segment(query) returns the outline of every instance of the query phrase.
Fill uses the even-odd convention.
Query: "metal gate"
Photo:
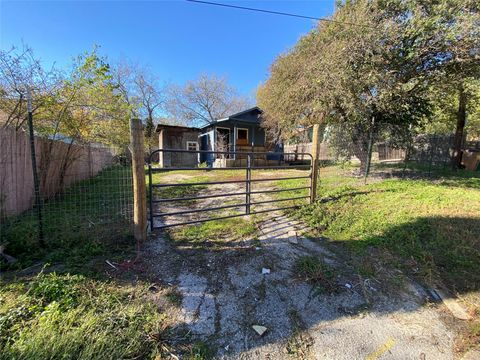
[[[308,198],[312,201],[313,168],[312,163],[312,155],[308,153],[242,152],[209,151],[199,150],[159,149],[151,153],[148,160],[149,198],[149,213],[150,229],[161,229],[174,226],[185,225],[261,213],[296,208],[300,205],[281,207],[252,211],[252,206],[270,203],[275,203]],[[203,182],[171,183],[153,183],[153,174],[157,173],[179,171],[206,171],[245,170],[245,176],[240,180],[230,180]],[[197,165],[200,161],[201,157],[205,158],[220,157],[232,159],[237,159],[242,166],[232,166],[214,167],[210,162],[210,166],[174,167],[155,167],[152,163],[153,157],[171,153],[184,154],[193,154],[197,156]],[[153,189],[158,188],[228,184],[233,183],[244,184],[245,190],[240,192],[217,194],[167,198],[155,198]],[[161,213],[154,208],[156,204],[223,197],[244,196],[244,202],[231,205],[218,206],[207,208]],[[213,217],[197,220],[184,221],[171,224],[164,224],[155,226],[155,218],[163,218],[167,216],[184,215],[202,212],[207,212],[240,207],[245,208],[244,212],[237,214]],[[252,183],[258,183],[272,181],[292,180],[293,179],[309,179],[308,186],[281,189],[259,190],[252,190]],[[300,176],[269,178],[252,178],[252,170],[280,170],[289,169],[304,170],[308,172],[305,176]],[[255,196],[259,194],[284,192],[309,189],[309,195],[287,198],[258,201],[253,201]],[[276,165],[268,166],[274,162]],[[260,164],[265,161],[265,165]]]

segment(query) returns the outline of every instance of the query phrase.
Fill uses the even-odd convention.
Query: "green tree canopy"
[[[423,125],[432,112],[432,102],[428,95],[429,87],[447,77],[460,81],[466,76],[477,76],[479,68],[480,46],[479,6],[476,1],[445,0],[437,1],[378,0],[374,1],[361,0],[348,2],[337,9],[330,22],[320,22],[316,28],[300,40],[293,49],[282,55],[272,64],[269,78],[258,90],[257,99],[260,106],[265,110],[266,127],[286,138],[298,127],[323,122],[336,126],[337,130],[332,132],[353,143],[353,149],[362,160],[369,134],[377,133],[379,128],[390,129],[397,134],[406,134],[413,125]]]

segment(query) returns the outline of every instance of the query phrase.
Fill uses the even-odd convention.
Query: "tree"
[[[423,126],[425,133],[448,134],[454,134],[456,129],[457,121],[457,117],[459,106],[459,97],[458,90],[447,83],[441,83],[431,87],[428,94],[433,107],[432,112],[431,121],[426,122]],[[465,128],[467,139],[476,139],[480,138],[480,80],[471,79],[464,82],[465,86],[464,91],[466,95],[466,123]]]
[[[156,142],[153,136],[154,135],[155,119],[159,118],[161,110],[163,110],[165,103],[165,87],[160,85],[156,76],[146,68],[130,63],[124,61],[117,64],[113,71],[115,80],[117,84],[119,93],[121,94],[128,106],[132,116],[141,118],[145,120],[145,137],[146,143],[150,151]]]
[[[96,46],[92,51],[79,55],[74,61],[70,70],[62,72],[54,70],[46,71],[35,57],[31,48],[23,48],[0,53],[1,88],[0,109],[5,115],[4,125],[20,130],[25,127],[26,114],[26,93],[28,88],[32,90],[35,134],[52,140],[61,140],[68,144],[66,150],[60,154],[54,152],[54,142],[49,142],[43,147],[39,165],[44,183],[54,155],[60,167],[59,184],[60,188],[65,174],[78,155],[79,147],[73,146],[93,143],[101,143],[121,149],[125,149],[129,141],[128,114],[127,108],[120,95],[116,93],[109,66],[105,58],[99,57]]]
[[[110,145],[121,147],[128,143],[128,119],[127,108],[121,98],[116,92],[116,86],[112,79],[109,65],[105,58],[99,57],[96,46],[91,52],[86,52],[78,56],[74,61],[71,68],[61,72],[55,69],[45,70],[39,60],[35,57],[31,48],[26,46],[23,48],[0,52],[0,87],[1,91],[0,104],[0,109],[5,115],[4,126],[13,126],[17,129],[23,128],[27,117],[26,108],[26,98],[27,88],[31,88],[36,133],[54,140],[59,136],[70,138],[70,142],[81,144],[91,142],[100,142]]]
[[[473,95],[469,84],[480,77],[480,4],[475,1],[444,0],[439,2],[427,2],[422,6],[418,5],[413,8],[417,15],[412,27],[417,30],[415,39],[410,35],[409,39],[415,41],[416,47],[422,49],[423,57],[429,61],[424,63],[426,70],[431,74],[430,79],[435,87],[439,87],[450,93],[455,93],[457,99],[456,122],[452,158],[452,168],[459,168],[462,156],[461,149],[469,103]],[[435,99],[431,102],[434,106],[437,101],[442,99]],[[418,43],[417,38],[423,39]]]
[[[4,119],[0,119],[4,126],[10,126],[18,130],[26,126],[27,114],[27,89],[30,89],[33,98],[32,111],[34,114],[49,105],[61,85],[62,79],[60,72],[54,68],[47,70],[43,68],[38,58],[36,58],[32,49],[25,44],[20,48],[13,47],[7,51],[0,50],[0,112]]]
[[[198,79],[188,82],[183,86],[171,86],[168,92],[167,109],[172,116],[178,120],[185,123],[199,126],[211,123],[218,119],[225,117],[237,112],[244,110],[250,105],[248,100],[238,94],[234,87],[228,84],[225,78],[213,75],[201,74]]]
[[[385,129],[393,136],[400,131],[403,135],[430,116],[432,105],[428,97],[428,88],[446,73],[454,74],[458,77],[473,73],[478,64],[478,14],[478,7],[474,1],[447,0],[441,1],[371,1],[361,0],[348,2],[338,8],[333,17],[336,22],[320,22],[318,27],[301,39],[293,49],[278,58],[271,67],[270,77],[259,89],[257,96],[258,103],[265,112],[267,127],[281,127],[284,138],[297,127],[325,121],[338,130],[329,132],[344,139],[343,145],[351,150],[362,161],[361,168],[365,169],[366,152],[369,139],[377,137],[381,131],[385,136]]]

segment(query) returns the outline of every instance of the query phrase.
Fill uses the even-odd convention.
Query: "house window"
[[[187,144],[186,149],[189,151],[198,151],[198,142],[192,141],[187,141]]]
[[[244,128],[237,128],[237,144],[240,145],[248,145],[248,129]]]

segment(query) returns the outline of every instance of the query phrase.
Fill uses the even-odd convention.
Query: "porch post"
[[[236,140],[237,132],[236,124],[234,121],[233,136],[233,148],[234,154],[233,159],[236,160],[236,153],[235,155],[236,150],[236,146],[237,138]]]
[[[216,151],[217,135],[217,128],[215,125],[213,128],[213,138],[212,151]],[[217,157],[217,155],[215,154],[212,154],[214,157],[215,160]]]
[[[255,150],[254,148],[255,146],[255,125],[253,125],[252,128],[252,140],[251,138],[252,152],[256,151]]]
[[[162,128],[159,133],[159,148],[160,150],[163,149],[163,139],[164,131]],[[160,151],[158,155],[159,155],[159,165],[162,169],[164,166],[164,155],[163,151]]]

